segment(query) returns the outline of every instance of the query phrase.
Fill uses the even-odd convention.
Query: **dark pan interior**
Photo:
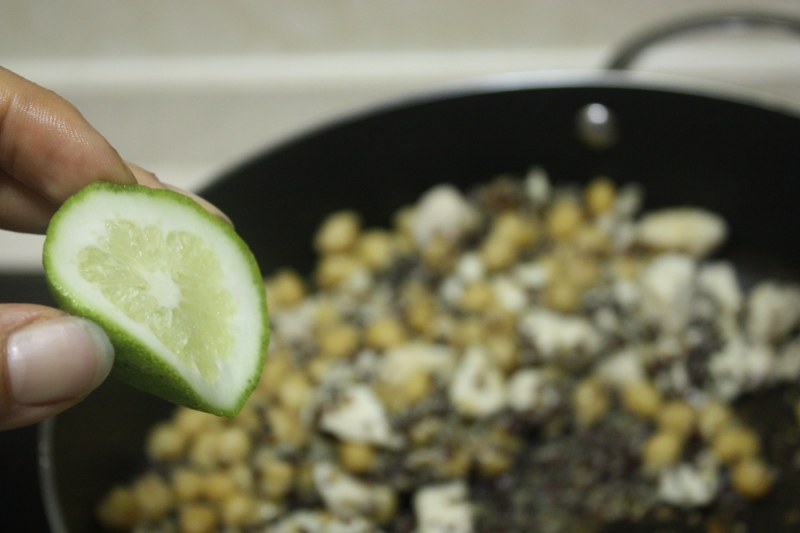
[[[692,203],[720,212],[732,225],[734,239],[726,252],[746,259],[757,270],[781,271],[795,263],[793,225],[795,218],[793,204],[800,190],[798,137],[800,122],[797,117],[710,97],[634,87],[596,86],[573,86],[471,93],[415,102],[334,125],[273,150],[232,171],[205,192],[205,196],[233,216],[237,229],[252,247],[266,271],[285,264],[307,269],[313,261],[309,238],[323,214],[345,207],[358,208],[368,224],[387,224],[394,209],[413,200],[433,183],[446,181],[465,186],[504,172],[523,172],[534,164],[544,167],[554,180],[582,182],[602,173],[622,182],[636,181],[645,185],[647,207]],[[602,102],[617,114],[621,133],[619,145],[602,152],[591,151],[575,137],[574,121],[577,111],[590,102]]]
[[[353,208],[361,212],[367,225],[387,225],[392,212],[437,182],[450,182],[465,187],[500,173],[523,172],[534,164],[544,167],[555,181],[583,182],[602,173],[619,182],[638,182],[644,186],[646,207],[687,204],[702,205],[723,215],[731,225],[730,243],[720,254],[733,258],[749,276],[797,277],[800,267],[795,203],[800,196],[800,117],[736,101],[615,81],[556,86],[483,88],[414,100],[338,122],[268,151],[226,174],[203,194],[228,214],[254,251],[265,273],[287,265],[306,271],[312,266],[311,235],[323,215],[337,209]],[[145,427],[169,412],[171,406],[111,381],[86,401],[45,428],[45,484],[49,489],[51,511],[60,507],[68,531],[93,531],[92,509],[100,494],[115,482],[129,479],[143,464],[143,439]],[[575,137],[574,119],[579,109],[591,102],[603,103],[618,115],[620,143],[605,151],[591,151]]]

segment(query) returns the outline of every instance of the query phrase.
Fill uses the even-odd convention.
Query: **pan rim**
[[[56,480],[56,470],[53,453],[55,426],[58,416],[45,420],[38,425],[37,439],[38,465],[40,489],[47,522],[53,533],[68,533],[63,517]]]
[[[555,69],[505,72],[450,81],[385,99],[341,112],[263,146],[222,170],[197,193],[202,195],[254,163],[318,137],[366,120],[406,109],[455,99],[494,94],[548,90],[584,90],[588,89],[630,91],[679,95],[719,101],[761,110],[800,121],[800,106],[766,91],[730,83],[691,76],[647,71],[592,69]]]

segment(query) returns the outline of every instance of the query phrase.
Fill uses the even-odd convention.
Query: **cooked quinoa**
[[[287,269],[266,280],[272,320],[271,348],[261,382],[241,414],[229,420],[181,408],[151,430],[146,449],[150,464],[139,477],[109,490],[96,512],[102,525],[136,531],[203,533],[217,531],[442,533],[610,530],[635,523],[698,527],[703,531],[747,530],[747,513],[772,496],[779,481],[797,470],[800,358],[800,287],[782,281],[759,281],[745,291],[734,264],[711,256],[728,237],[725,220],[699,207],[681,207],[641,213],[642,190],[599,177],[583,188],[555,185],[539,168],[522,177],[500,177],[469,192],[441,184],[396,213],[392,229],[364,228],[356,211],[338,211],[323,221],[313,241],[320,258],[310,281]],[[787,527],[800,522],[800,514],[788,511],[779,518]]]

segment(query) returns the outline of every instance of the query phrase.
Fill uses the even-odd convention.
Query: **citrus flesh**
[[[50,222],[44,247],[43,263],[49,287],[60,306],[71,313],[92,319],[105,329],[115,347],[116,357],[113,373],[130,384],[174,402],[221,415],[232,416],[239,411],[260,377],[268,340],[268,318],[262,278],[251,252],[231,227],[213,217],[190,199],[173,191],[98,183],[88,186],[66,201]]]

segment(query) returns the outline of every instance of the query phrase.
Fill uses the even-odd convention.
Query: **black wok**
[[[330,124],[269,150],[224,175],[203,193],[233,219],[239,232],[252,247],[265,273],[287,264],[306,272],[312,265],[311,237],[318,222],[333,209],[353,208],[361,212],[367,225],[388,225],[391,213],[437,182],[452,182],[463,188],[501,173],[522,173],[534,165],[543,166],[554,180],[580,183],[602,174],[621,182],[639,182],[645,187],[647,207],[682,204],[702,205],[723,215],[730,224],[732,238],[721,254],[731,258],[750,276],[800,277],[796,204],[800,198],[800,114],[747,98],[603,73],[556,81],[529,76],[512,76],[399,102]],[[92,511],[101,494],[116,482],[129,479],[144,465],[143,442],[146,427],[169,413],[172,406],[111,380],[78,407],[43,425],[41,442],[42,478],[49,517],[54,531],[96,531]],[[578,125],[588,104],[602,104],[613,115],[612,129],[591,140]],[[774,497],[754,517],[764,529],[778,525],[779,510],[791,504]]]
[[[800,272],[796,206],[800,193],[800,117],[791,113],[709,94],[701,94],[610,77],[563,83],[534,83],[515,78],[396,104],[330,125],[273,149],[228,173],[204,195],[230,215],[266,271],[288,264],[307,270],[312,264],[311,237],[316,224],[328,212],[347,207],[359,210],[368,225],[389,224],[388,215],[435,183],[447,181],[463,187],[500,173],[523,172],[534,164],[544,166],[555,180],[583,182],[602,173],[622,182],[635,181],[645,185],[647,207],[690,203],[707,207],[722,214],[730,223],[732,238],[724,254],[734,259],[748,274],[796,277]],[[42,455],[46,461],[43,471],[47,502],[56,530],[93,531],[92,510],[101,493],[116,481],[128,479],[142,466],[144,429],[169,412],[171,406],[111,381],[80,405],[45,425]],[[619,130],[618,143],[605,149],[590,148],[576,134],[576,116],[588,104],[601,103],[614,112]]]

